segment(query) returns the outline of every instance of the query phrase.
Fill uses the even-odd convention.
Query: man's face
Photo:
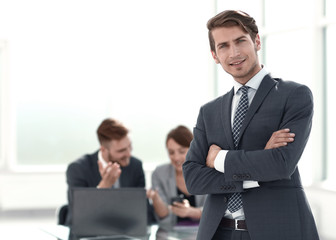
[[[131,154],[132,148],[131,142],[128,136],[125,137],[119,140],[113,140],[108,143],[107,147],[101,146],[102,155],[105,161],[110,162],[118,162],[121,167],[125,167],[129,165],[130,161]]]
[[[233,26],[231,27],[224,27],[216,28],[212,31],[212,35],[215,42],[215,46],[216,52],[212,51],[212,55],[216,63],[220,64],[226,72],[233,76],[236,81],[244,85],[247,81],[251,79],[261,68],[258,58],[257,53],[261,48],[260,39],[259,35],[257,35],[255,41],[252,40],[249,34],[244,32],[241,27],[237,26]]]

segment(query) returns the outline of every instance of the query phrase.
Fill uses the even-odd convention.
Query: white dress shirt
[[[263,66],[261,70],[252,78],[244,85],[249,87],[248,92],[248,101],[250,105],[260,85],[262,80],[268,73],[267,69]],[[231,125],[233,125],[234,115],[238,106],[239,101],[242,94],[241,91],[238,91],[241,86],[244,86],[239,83],[235,81],[234,84],[234,95],[232,100],[231,119]],[[225,171],[224,167],[225,165],[225,158],[228,150],[221,150],[217,155],[214,162],[214,166],[217,171],[224,173]],[[227,218],[238,219],[245,219],[243,208],[233,213],[227,210],[224,216]],[[243,187],[244,189],[256,187],[260,187],[257,181],[243,181]]]

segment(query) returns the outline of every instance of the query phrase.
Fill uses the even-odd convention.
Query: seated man
[[[71,188],[76,187],[118,188],[127,187],[136,187],[145,188],[145,178],[141,160],[131,156],[132,147],[128,134],[128,129],[119,122],[113,119],[105,119],[100,125],[97,130],[98,139],[100,144],[100,149],[92,154],[87,154],[75,161],[69,164],[66,172],[66,176],[68,187],[68,196],[69,206],[71,206]],[[66,222],[66,225],[71,225],[71,209],[70,207]]]

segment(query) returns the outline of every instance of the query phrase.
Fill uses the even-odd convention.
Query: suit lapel
[[[224,130],[224,134],[226,137],[228,144],[229,142],[230,149],[234,149],[234,145],[232,133],[231,118],[231,112],[232,100],[234,93],[234,88],[232,88],[230,92],[229,92],[223,96],[221,106],[222,104],[221,111],[221,116]]]
[[[248,110],[240,130],[240,136],[238,140],[238,144],[246,128],[256,112],[260,106],[263,102],[265,98],[276,83],[277,82],[268,75],[266,75],[263,79],[256,93]]]

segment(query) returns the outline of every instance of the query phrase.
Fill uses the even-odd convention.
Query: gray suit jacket
[[[184,174],[188,191],[193,194],[209,194],[205,204],[198,234],[198,239],[203,240],[211,239],[217,228],[227,208],[227,201],[233,192],[241,192],[246,220],[249,233],[252,240],[315,240],[319,239],[313,217],[302,186],[297,166],[310,134],[313,112],[313,100],[311,92],[308,87],[293,82],[274,79],[267,75],[262,81],[250,106],[240,131],[238,150],[234,148],[231,126],[231,106],[233,94],[233,90],[201,107],[194,133],[194,137],[183,167]],[[215,144],[228,151],[225,159],[224,174],[204,165],[210,144]],[[264,150],[266,144],[273,132],[286,127],[296,134],[294,142],[276,149]],[[246,180],[259,181],[260,188],[243,189],[242,183]]]
[[[160,196],[165,203],[170,204],[171,197],[177,197],[177,189],[175,177],[175,169],[169,162],[168,164],[164,164],[157,167],[152,174],[152,189],[157,189]],[[169,228],[175,226],[177,222],[177,216],[171,213],[163,219],[157,218],[160,225]],[[196,207],[202,207],[204,204],[206,196],[204,195],[196,195],[195,198],[196,203]]]

